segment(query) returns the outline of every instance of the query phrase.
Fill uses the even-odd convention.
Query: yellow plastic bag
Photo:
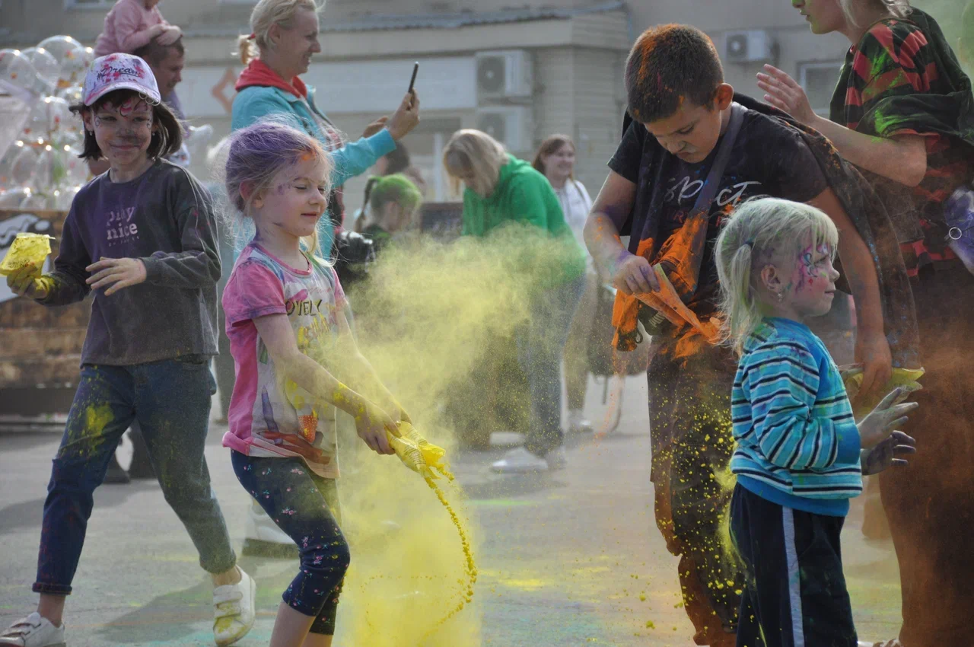
[[[404,421],[399,424],[400,437],[398,438],[387,432],[390,443],[397,455],[408,468],[418,473],[427,479],[435,479],[446,476],[451,482],[454,478],[446,463],[444,449],[428,442],[409,422]]]
[[[6,276],[27,267],[36,267],[39,275],[47,257],[51,252],[50,242],[54,238],[45,234],[25,233],[18,233],[0,266],[0,275]]]
[[[922,385],[918,381],[924,374],[924,368],[916,369],[893,368],[891,377],[879,395],[875,395],[865,399],[857,400],[858,393],[862,383],[863,375],[862,365],[857,365],[840,366],[840,372],[846,388],[848,396],[853,405],[854,413],[857,420],[871,412],[885,396],[897,388],[901,388],[905,391],[901,401],[905,399],[909,394],[922,389]]]

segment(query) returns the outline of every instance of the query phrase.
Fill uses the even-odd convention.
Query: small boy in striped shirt
[[[839,273],[832,267],[839,234],[827,215],[812,206],[765,197],[745,203],[732,216],[718,238],[715,251],[721,288],[725,338],[741,356],[732,391],[733,432],[736,443],[730,469],[738,477],[731,505],[731,536],[746,572],[736,647],[857,647],[857,638],[841,564],[840,533],[851,499],[862,491],[862,474],[873,474],[906,462],[905,456],[915,451],[915,440],[895,429],[917,405],[897,403],[908,394],[896,389],[857,425],[839,371],[822,342],[804,323],[805,318],[824,315],[830,310]]]

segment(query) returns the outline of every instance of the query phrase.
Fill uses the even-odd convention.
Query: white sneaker
[[[213,592],[213,602],[215,610],[213,629],[214,637],[216,644],[221,646],[230,645],[241,639],[250,631],[254,624],[256,615],[255,606],[256,585],[254,580],[240,568],[241,578],[240,583],[216,587]]]
[[[491,470],[500,473],[518,473],[541,472],[547,471],[549,468],[548,462],[544,459],[537,456],[523,447],[519,447],[507,452],[502,459],[495,462],[491,465]]]
[[[55,627],[50,621],[35,612],[11,625],[4,633],[0,634],[0,646],[9,647],[65,647],[64,633],[65,629],[63,624],[59,627]]]
[[[592,433],[594,429],[590,421],[585,418],[582,410],[570,410],[568,416],[568,427],[569,433]]]
[[[252,500],[245,524],[245,538],[242,555],[247,556],[293,558],[298,556],[298,550],[294,540],[280,529],[257,502]]]
[[[546,454],[544,458],[547,464],[549,470],[554,471],[564,469],[567,465],[567,456],[563,446],[559,446]]]

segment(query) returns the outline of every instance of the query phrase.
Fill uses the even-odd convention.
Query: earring
[[[783,296],[784,296],[782,292],[778,292],[777,295],[777,299],[780,304],[783,300]]]

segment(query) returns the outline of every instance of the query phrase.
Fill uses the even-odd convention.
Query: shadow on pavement
[[[211,625],[213,618],[212,587],[207,577],[193,587],[160,595],[142,606],[115,618],[96,633],[105,641],[117,644],[157,645],[213,645]],[[254,637],[263,630],[269,631],[274,622],[265,618],[275,615],[282,594],[297,572],[298,560],[276,559],[241,558],[237,564],[257,581],[256,607],[258,611],[257,623],[248,638]]]
[[[11,505],[0,509],[0,536],[21,528],[40,528],[42,520],[44,503],[45,499],[41,498]],[[119,485],[103,485],[96,490],[95,497],[95,508],[99,509],[116,507],[123,504],[131,495],[159,487],[156,481],[138,481],[129,484]]]

